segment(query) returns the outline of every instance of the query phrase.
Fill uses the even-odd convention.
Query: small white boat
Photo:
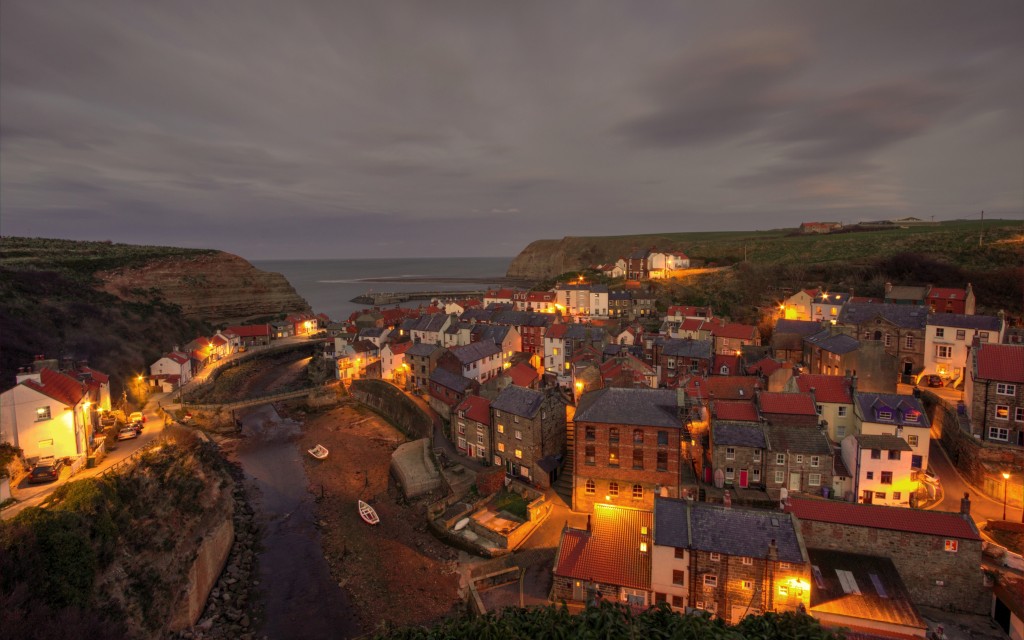
[[[317,444],[314,448],[307,450],[310,455],[318,460],[322,460],[327,458],[329,454],[328,449],[322,445]]]
[[[374,525],[379,523],[379,517],[374,508],[366,502],[359,500],[358,505],[359,514],[362,519],[369,524]]]
[[[454,531],[460,531],[466,527],[470,523],[470,518],[466,517],[461,519],[457,522],[455,524],[453,528]]]

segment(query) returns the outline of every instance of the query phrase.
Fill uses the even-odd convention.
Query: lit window
[[[522,459],[523,455],[521,449],[515,449],[515,457],[518,459]]]
[[[1009,420],[1009,407],[1006,405],[996,405],[995,410],[995,418],[999,420]]]
[[[948,552],[954,552],[954,553],[958,551],[958,540],[946,539],[944,543],[944,550]]]
[[[43,421],[51,419],[51,412],[49,406],[44,406],[36,409],[36,421]]]
[[[643,499],[643,494],[644,494],[642,486],[638,484],[634,484],[632,488],[632,495],[633,499],[638,500]]]
[[[502,424],[498,424],[497,427],[498,433],[503,434],[505,433],[505,428]]]
[[[501,442],[499,442],[497,446],[499,452],[505,452],[505,444]]]
[[[703,582],[704,586],[709,587],[717,587],[717,575],[705,575],[703,578]]]
[[[753,588],[753,582],[750,580],[742,580],[741,585],[743,590],[752,590]]]
[[[596,486],[594,481],[587,479],[585,486],[585,491],[586,495],[593,495],[596,490]]]

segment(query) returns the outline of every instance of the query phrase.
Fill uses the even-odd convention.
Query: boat
[[[369,524],[374,525],[379,523],[379,517],[374,508],[366,502],[359,500],[358,505],[359,514],[362,519]]]
[[[456,522],[453,529],[455,531],[460,531],[466,527],[470,523],[470,518],[466,517]]]
[[[307,450],[310,455],[318,460],[322,460],[327,458],[329,454],[328,449],[322,445],[317,444],[314,448]]]

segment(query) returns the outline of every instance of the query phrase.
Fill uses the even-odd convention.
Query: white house
[[[857,392],[855,396],[855,408],[857,423],[857,433],[868,435],[893,435],[901,438],[910,446],[910,466],[914,473],[922,472],[928,468],[928,460],[930,441],[930,422],[918,398],[908,395]]]
[[[894,435],[861,435],[849,435],[842,441],[841,450],[843,461],[854,477],[854,492],[858,503],[905,507],[909,507],[910,496],[918,489],[918,482],[914,480],[910,465],[910,446],[901,438]]]
[[[945,313],[933,313],[928,316],[925,331],[924,366],[923,375],[938,375],[952,384],[956,384],[965,376],[971,345],[976,336],[981,342],[1002,343],[1005,327],[1003,319],[999,317]]]
[[[21,449],[26,459],[50,456],[63,457],[84,455],[88,454],[93,431],[92,414],[95,402],[86,385],[70,376],[47,368],[42,368],[36,372],[24,372],[17,374],[17,385],[0,395],[0,441],[8,442]]]
[[[552,291],[555,295],[555,304],[557,309],[567,315],[579,318],[587,318],[591,317],[608,318],[608,290],[607,285],[578,283],[558,283]]]
[[[500,346],[490,341],[481,341],[449,349],[450,356],[442,355],[439,361],[439,366],[442,366],[453,357],[461,369],[460,375],[465,378],[475,380],[481,384],[497,376],[503,369],[503,355]]]
[[[387,343],[380,349],[381,375],[382,379],[387,380],[397,380],[404,383],[404,376],[408,369],[405,362],[404,353],[411,347],[413,343],[409,341],[394,343]]]
[[[811,305],[813,301],[821,292],[817,289],[806,289],[797,292],[785,300],[780,306],[780,318],[786,319],[803,320],[812,320],[812,314]]]
[[[428,344],[441,345],[443,340],[442,336],[444,332],[454,320],[454,316],[443,314],[433,314],[422,316],[418,319],[410,332],[413,341]]]
[[[850,300],[852,294],[846,293],[839,293],[819,292],[811,302],[811,316],[809,319],[820,322],[829,321],[834,323],[838,318],[843,308]]]
[[[671,277],[673,271],[688,269],[690,265],[690,259],[682,252],[652,252],[647,256],[648,266],[649,278],[653,279],[666,278]]]
[[[192,376],[191,360],[187,354],[179,351],[171,351],[150,365],[151,380],[168,380],[174,387],[186,384],[191,380]]]
[[[555,324],[548,328],[544,335],[544,368],[546,372],[562,376],[566,375],[568,371],[568,364],[566,360],[566,343],[565,336],[570,325],[566,324]]]

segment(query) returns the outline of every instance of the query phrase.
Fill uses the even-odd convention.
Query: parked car
[[[59,479],[61,471],[64,466],[63,459],[58,459],[51,456],[39,459],[29,474],[28,483],[33,484],[55,481]]]
[[[145,422],[145,417],[143,413],[137,411],[130,414],[128,422],[131,424],[140,423],[140,424]]]
[[[933,484],[939,484],[939,478],[934,471],[929,467],[924,473],[924,480]]]
[[[927,376],[927,386],[932,387],[940,387],[944,386],[943,379],[938,375],[932,375]]]
[[[125,440],[139,437],[139,430],[132,426],[127,426],[120,429],[117,435],[117,440]]]
[[[100,425],[104,427],[116,425],[117,419],[115,415],[109,412],[106,412],[101,414],[99,419]]]

